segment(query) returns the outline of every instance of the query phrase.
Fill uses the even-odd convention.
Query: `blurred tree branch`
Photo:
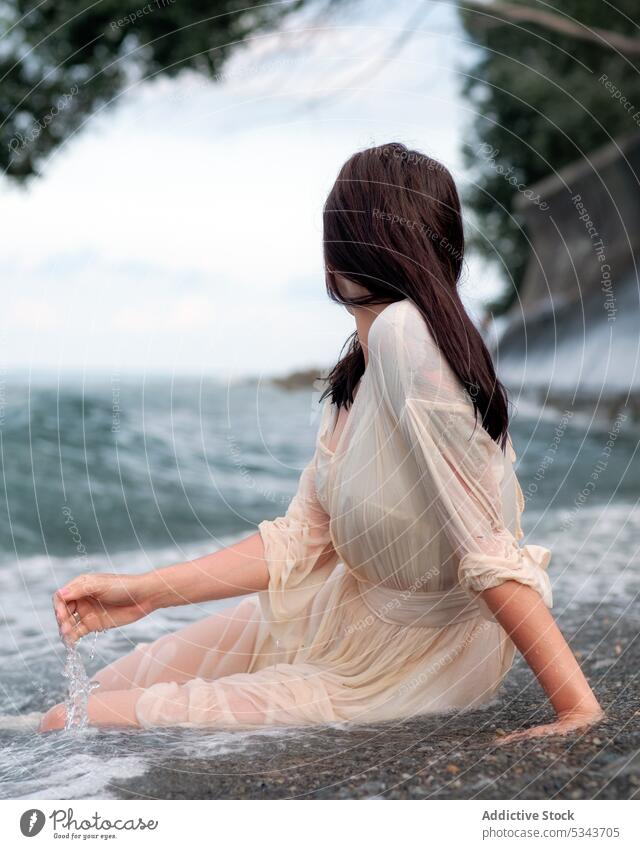
[[[627,35],[638,18],[638,0],[616,0],[615,6],[607,2],[607,30],[598,27],[603,18],[603,0],[545,0],[543,9],[527,0],[458,0],[459,17],[466,32],[478,48],[463,66],[463,90],[475,115],[464,140],[463,153],[471,178],[465,192],[466,205],[475,213],[478,229],[470,232],[468,241],[480,255],[497,264],[505,279],[504,293],[488,307],[496,316],[506,312],[516,303],[531,253],[524,228],[523,208],[514,206],[514,196],[535,195],[536,183],[620,136],[639,131],[640,122],[640,76],[631,54],[640,54],[640,41]]]
[[[611,30],[588,26],[557,13],[524,5],[518,5],[498,0],[490,0],[486,3],[479,0],[465,0],[463,5],[469,10],[475,10],[486,15],[485,20],[477,23],[482,26],[495,26],[510,22],[524,22],[536,24],[549,30],[583,40],[590,41],[631,56],[640,56],[640,39],[630,38],[620,33]]]

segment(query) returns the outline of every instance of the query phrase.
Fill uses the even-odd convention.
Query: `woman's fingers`
[[[53,598],[54,610],[60,633],[64,639],[74,642],[82,636],[97,628],[96,621],[99,617],[93,616],[94,622],[87,621],[87,617],[94,611],[95,602],[91,595],[100,590],[104,582],[99,575],[83,574],[74,579],[55,593]]]
[[[64,637],[67,641],[73,644],[91,632],[91,631],[84,622],[80,622],[67,629],[67,632]]]
[[[60,599],[56,592],[53,598],[54,611],[59,630],[60,630],[71,615],[71,608],[77,603],[73,602],[68,606],[60,600]]]
[[[95,625],[95,616],[88,615],[84,619],[78,611],[77,618],[73,616],[64,623],[61,629],[62,636],[66,640],[73,643],[85,636],[91,632],[98,629]]]
[[[69,639],[73,642],[91,632],[106,630],[136,620],[140,616],[126,615],[133,609],[121,607],[113,609],[108,606],[104,606],[98,601],[94,599],[80,599],[74,612],[67,612],[60,626],[60,632],[64,639]],[[73,604],[69,604],[69,608],[73,609]]]
[[[100,575],[84,574],[74,579],[58,591],[61,599],[68,604],[69,602],[86,596],[90,596],[102,589],[103,581]]]
[[[77,611],[79,603],[75,601],[65,602],[61,600],[57,593],[53,597],[54,610],[57,622],[59,627],[62,627],[64,623],[73,618],[74,613]]]
[[[579,718],[560,719],[555,722],[513,732],[503,737],[498,738],[495,742],[499,745],[509,744],[515,742],[549,736],[559,736],[566,735],[572,732],[585,730],[589,727],[594,725],[602,718],[603,714],[586,719],[577,717]]]
[[[65,616],[65,608],[62,601],[57,592],[53,596],[53,605],[54,611],[59,628],[60,627]]]
[[[55,612],[58,617],[62,618],[66,613],[69,607],[69,605],[64,601],[60,595],[59,591],[56,591],[53,596],[53,603]],[[75,602],[71,603],[75,605]]]
[[[77,602],[73,601],[64,606],[64,612],[59,621],[59,629],[61,634],[64,639],[78,639],[93,630],[101,629],[100,618],[96,611],[95,604],[92,600],[81,599]]]

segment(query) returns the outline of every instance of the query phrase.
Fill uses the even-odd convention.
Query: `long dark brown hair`
[[[400,143],[391,143],[356,153],[344,164],[326,201],[323,214],[325,267],[327,291],[333,300],[346,305],[384,304],[408,298],[418,307],[437,345],[472,400],[476,414],[491,437],[503,448],[506,442],[509,418],[506,391],[496,375],[490,354],[478,330],[466,312],[459,295],[458,286],[464,257],[464,236],[459,196],[451,174],[441,163]],[[329,384],[322,397],[329,395],[338,407],[352,405],[355,388],[365,369],[364,356],[356,332],[345,343],[346,352],[328,376]],[[368,294],[350,298],[339,290],[337,277],[343,277],[366,288]]]

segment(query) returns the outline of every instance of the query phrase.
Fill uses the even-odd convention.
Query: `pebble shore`
[[[142,777],[107,787],[110,795],[120,798],[207,799],[374,798],[397,799],[640,799],[640,700],[638,696],[638,673],[640,666],[638,622],[599,607],[574,610],[570,622],[560,622],[606,712],[605,720],[588,730],[572,735],[501,744],[499,739],[510,731],[550,721],[553,716],[543,693],[521,658],[516,662],[497,700],[486,709],[436,716],[424,716],[397,723],[364,726],[297,729],[279,735],[259,734],[239,751],[224,751],[212,758],[169,758]]]

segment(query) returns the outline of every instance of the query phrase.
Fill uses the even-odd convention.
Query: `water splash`
[[[95,658],[97,639],[99,631],[94,631],[93,634],[93,640],[91,648],[89,660],[93,662],[94,656]]]
[[[67,652],[63,675],[69,682],[68,696],[65,702],[66,712],[65,730],[82,730],[88,726],[88,702],[91,692],[100,685],[91,682],[86,672],[83,660],[78,648],[78,643],[65,642]],[[92,651],[92,658],[95,651],[95,636]]]

